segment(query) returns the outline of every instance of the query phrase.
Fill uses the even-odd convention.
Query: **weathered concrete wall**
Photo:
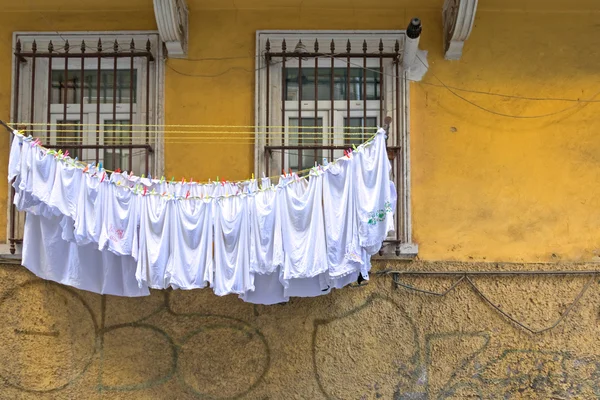
[[[462,283],[442,298],[394,288],[390,277],[374,277],[367,286],[345,289],[317,299],[295,299],[289,304],[269,307],[248,305],[233,297],[218,298],[205,289],[188,292],[154,292],[149,298],[129,299],[95,295],[37,279],[17,265],[0,267],[2,325],[0,329],[0,399],[261,399],[506,399],[590,399],[600,396],[600,354],[598,314],[600,299],[596,277],[568,316],[553,330],[534,336],[516,328],[480,299],[474,291]],[[506,312],[536,330],[552,325],[588,282],[588,278],[478,278],[473,280],[479,289]],[[490,269],[490,265],[468,264],[414,263],[412,269]],[[451,280],[404,280],[409,284],[430,290],[441,291],[451,285]],[[590,268],[594,266],[562,265],[566,268]],[[542,268],[515,265],[510,268]]]

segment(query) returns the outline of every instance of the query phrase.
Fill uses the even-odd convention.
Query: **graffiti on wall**
[[[336,318],[315,321],[315,331],[313,339],[313,360],[316,378],[323,395],[329,399],[357,398],[362,399],[426,400],[433,399],[518,399],[522,398],[567,399],[600,398],[600,356],[580,356],[567,352],[556,352],[531,349],[504,349],[490,346],[493,339],[491,332],[449,332],[425,334],[422,347],[413,320],[402,308],[387,297],[373,296],[361,306]],[[356,394],[356,386],[349,386],[346,382],[358,382],[361,390]],[[400,315],[400,319],[389,317],[393,314]],[[343,333],[334,336],[335,331]]]
[[[235,398],[245,395],[261,383],[270,366],[270,352],[266,339],[260,331],[241,320],[226,316],[195,313],[176,313],[171,309],[167,292],[154,309],[135,321],[105,326],[106,296],[101,297],[100,316],[96,314],[81,294],[71,288],[47,281],[33,280],[24,283],[5,293],[0,300],[0,313],[5,319],[0,335],[5,340],[0,348],[0,356],[4,361],[0,366],[0,376],[7,386],[24,392],[39,393],[58,392],[77,382],[88,372],[93,361],[98,358],[97,391],[136,391],[175,381],[183,391],[200,398]],[[176,334],[170,333],[158,326],[145,321],[162,313],[180,321],[183,328]],[[122,374],[123,358],[129,358],[140,369],[138,374]],[[227,347],[219,346],[223,341],[227,343]],[[42,351],[50,347],[53,351]],[[213,384],[216,378],[220,384]]]
[[[135,392],[169,385],[187,398],[232,398],[265,399],[257,393],[269,393],[268,374],[277,380],[278,371],[271,367],[273,345],[295,346],[295,342],[282,337],[267,337],[253,324],[237,318],[205,312],[187,313],[174,306],[169,291],[144,300],[145,308],[118,307],[138,300],[91,296],[52,282],[31,279],[7,291],[0,298],[1,325],[0,376],[6,388],[35,395],[58,393],[80,383],[98,393]],[[312,364],[301,365],[314,372],[314,382],[305,384],[329,399],[390,399],[401,400],[529,398],[562,399],[600,398],[600,356],[530,348],[505,348],[491,332],[423,332],[414,317],[392,299],[383,295],[373,295],[357,307],[330,318],[313,320],[312,349]],[[279,398],[279,393],[265,398]]]

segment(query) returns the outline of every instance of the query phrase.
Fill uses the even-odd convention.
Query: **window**
[[[57,35],[38,33],[15,33],[14,38],[15,57],[13,88],[12,121],[21,123],[20,128],[40,139],[44,145],[69,151],[69,155],[90,163],[103,163],[104,167],[111,170],[120,169],[142,174],[161,175],[163,167],[161,131],[151,127],[162,123],[163,75],[162,47],[157,32],[133,32],[87,33],[64,33]]]
[[[255,173],[272,176],[287,170],[300,171],[312,167],[317,163],[343,156],[345,150],[363,142],[375,133],[378,127],[382,126],[385,117],[392,117],[392,124],[389,129],[388,148],[398,195],[396,232],[388,239],[385,254],[416,254],[417,248],[411,239],[408,107],[408,86],[402,64],[405,31],[258,31],[257,35],[256,94],[256,118]]]

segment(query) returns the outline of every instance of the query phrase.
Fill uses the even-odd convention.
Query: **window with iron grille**
[[[396,232],[389,237],[383,252],[394,255],[415,255],[418,248],[412,243],[410,209],[410,178],[408,112],[408,87],[402,61],[406,31],[258,31],[256,43],[256,121],[255,173],[271,176],[286,171],[300,171],[344,155],[344,151],[367,140],[383,125],[386,117],[392,117],[388,140],[388,153],[393,169],[392,175],[398,192],[398,203],[396,209]]]
[[[56,34],[38,33],[14,33],[13,38],[14,55],[11,112],[11,120],[17,128],[41,140],[44,146],[68,151],[70,156],[86,163],[102,163],[105,169],[131,171],[137,174],[160,176],[163,172],[163,147],[162,129],[157,129],[163,122],[163,98],[164,68],[161,42],[157,32],[137,32],[83,33],[65,32]],[[8,235],[11,253],[15,253],[15,245],[21,242],[25,214],[19,212],[10,204]]]
[[[157,154],[162,154],[160,131],[152,126],[162,122],[162,50],[157,32],[143,33],[119,32],[95,34],[86,32],[53,34],[35,33],[15,33],[14,38],[15,59],[13,79],[12,121],[22,124],[19,128],[40,139],[45,146],[59,148],[82,161],[92,163],[103,163],[104,167],[111,170],[120,169],[142,174],[158,175],[162,173],[163,161]]]

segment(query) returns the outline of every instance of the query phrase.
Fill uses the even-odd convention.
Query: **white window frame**
[[[264,55],[267,40],[269,40],[271,53],[281,52],[281,43],[285,38],[288,52],[292,52],[300,39],[309,53],[312,49],[315,38],[319,43],[321,52],[328,53],[331,40],[335,43],[335,52],[339,58],[335,60],[334,67],[340,66],[347,67],[347,63],[343,56],[349,39],[354,53],[361,53],[364,40],[371,52],[379,49],[379,40],[384,42],[384,53],[392,53],[397,39],[401,57],[404,50],[406,38],[406,30],[382,31],[312,31],[258,30],[256,34],[255,111],[255,164],[254,169],[256,176],[262,176],[265,171],[266,126],[283,126],[284,134],[288,135],[289,117],[297,116],[298,101],[286,101],[286,121],[282,121],[281,105],[282,87],[282,68],[280,63],[270,63],[269,68],[269,88],[266,87],[267,67]],[[395,249],[400,256],[415,256],[418,252],[418,247],[412,240],[412,226],[410,170],[409,89],[407,82],[407,72],[399,62],[400,74],[399,94],[394,91],[394,76],[395,72],[393,63],[388,57],[384,62],[383,88],[384,98],[384,116],[392,116],[392,133],[388,139],[388,146],[401,146],[399,163],[398,192],[399,198],[398,203],[399,231],[393,235],[402,242]],[[342,111],[338,111],[334,101],[333,121],[329,121],[330,125],[339,126],[347,115],[345,99]],[[314,100],[302,101],[302,118],[314,115]],[[367,102],[367,116],[376,115],[379,126],[379,100]],[[350,101],[351,116],[363,117],[363,101],[356,102]],[[281,157],[275,156],[270,159],[271,166],[270,170],[281,171]],[[329,113],[330,101],[318,101],[318,112],[325,111]],[[286,68],[298,68],[298,59],[286,59]],[[319,59],[317,67],[331,68],[330,59]],[[379,59],[367,59],[367,68],[379,67]],[[270,136],[269,145],[282,145],[282,139]],[[302,63],[303,67],[314,68],[314,58]],[[266,116],[267,89],[269,92],[269,116]],[[400,132],[395,133],[395,126],[400,126]],[[357,66],[362,66],[362,58]],[[274,127],[271,131],[281,131]],[[399,115],[401,121],[395,121]]]
[[[94,52],[99,39],[102,40],[104,52],[112,52],[114,42],[117,41],[121,50],[128,51],[132,39],[138,51],[146,51],[146,41],[150,40],[154,60],[150,64],[151,71],[146,71],[146,62],[138,57],[134,57],[134,67],[137,71],[137,104],[133,105],[133,124],[144,124],[146,120],[146,93],[145,86],[147,73],[151,74],[150,79],[149,124],[161,126],[164,122],[164,86],[165,62],[162,43],[157,31],[101,31],[98,32],[13,32],[13,49],[19,39],[23,52],[30,51],[34,39],[40,53],[46,53],[50,39],[57,50],[63,47],[65,39],[69,41],[71,54],[80,53],[80,44],[84,40],[89,47],[86,52]],[[50,107],[51,120],[62,119],[63,104],[49,104],[48,89],[48,58],[36,58],[36,70],[34,115],[30,116],[31,82],[31,62],[20,63],[19,118],[22,121],[46,122],[48,107]],[[150,159],[150,171],[153,176],[161,176],[164,172],[164,144],[163,129],[150,129],[150,143],[154,149]],[[84,106],[84,123],[95,123],[97,114],[96,103],[86,104]],[[11,98],[11,116],[14,116],[15,79],[17,64],[13,54]],[[80,104],[67,104],[67,119],[80,119]],[[81,60],[75,57],[69,60],[69,74],[79,75],[81,68]],[[112,104],[100,104],[100,120],[112,119]],[[129,103],[117,104],[117,116],[129,118]],[[87,133],[83,135],[83,144],[95,144],[95,130],[91,126]],[[94,71],[98,67],[97,59],[86,58],[84,62],[85,69]],[[105,58],[101,60],[101,69],[111,70],[114,68],[114,58]],[[117,69],[130,69],[130,58],[118,58]],[[53,70],[64,68],[65,60],[57,57],[52,59]],[[145,144],[145,138],[132,141],[136,144]],[[95,150],[86,149],[81,152],[95,155]],[[134,173],[141,175],[148,172],[134,169]],[[103,135],[99,137],[102,145]]]

